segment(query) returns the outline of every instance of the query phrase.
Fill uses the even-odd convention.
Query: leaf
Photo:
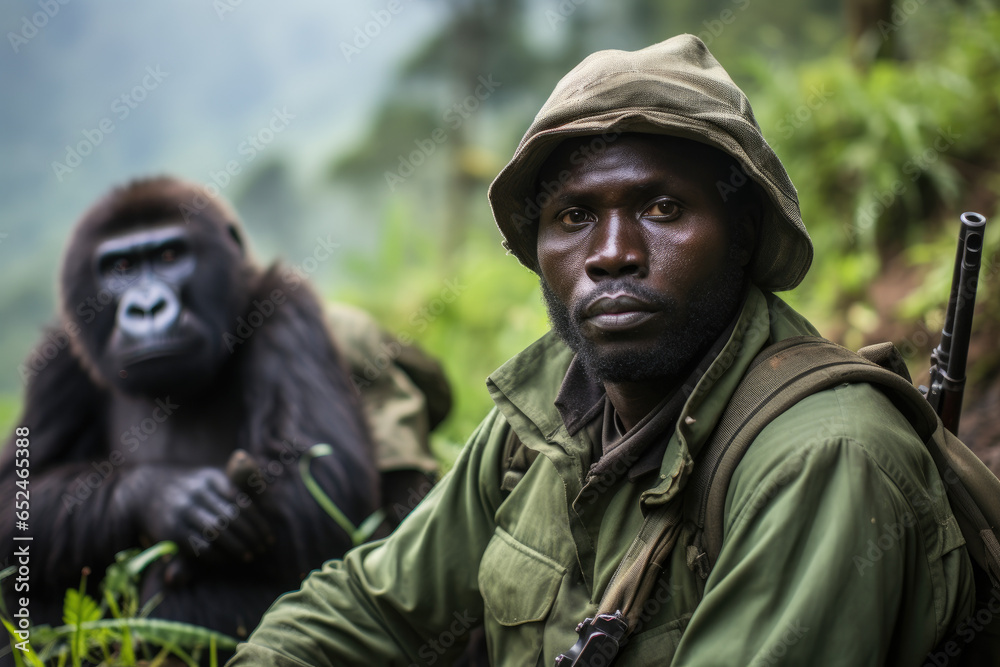
[[[6,619],[0,619],[6,629],[10,635],[11,639],[10,645],[15,663],[18,667],[22,667],[26,664],[36,667],[44,667],[44,663],[40,659],[30,643],[26,639],[25,643],[27,650],[23,651],[17,647],[18,639],[15,634],[16,630],[12,623]]]
[[[148,548],[139,554],[130,559],[127,563],[127,570],[130,575],[137,577],[148,565],[162,557],[178,553],[178,546],[173,541],[162,541]]]
[[[84,659],[89,657],[87,649],[89,636],[83,628],[84,623],[101,619],[102,613],[96,601],[84,592],[86,587],[86,581],[89,574],[89,568],[84,568],[79,589],[67,589],[64,605],[64,622],[70,626],[73,633],[70,649],[70,653],[74,667],[80,667]]]
[[[227,635],[196,625],[162,619],[140,618],[125,618],[121,619],[102,619],[85,622],[79,627],[86,632],[112,631],[119,633],[128,628],[138,639],[159,645],[169,644],[185,649],[192,649],[209,646],[214,639],[219,649],[231,650],[236,648],[238,640]],[[76,630],[75,626],[66,625],[53,629],[53,634],[57,637],[70,637]]]
[[[73,626],[100,620],[103,614],[97,602],[90,596],[75,589],[68,589],[65,596],[63,619],[64,624]]]
[[[339,526],[353,538],[356,528],[350,520],[323,490],[311,475],[309,464],[313,458],[331,455],[333,451],[329,444],[322,443],[313,445],[301,458],[299,462],[300,474],[307,489],[316,501]]]

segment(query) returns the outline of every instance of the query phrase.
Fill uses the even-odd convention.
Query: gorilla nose
[[[142,337],[165,332],[176,321],[180,311],[178,299],[172,290],[161,283],[154,282],[136,286],[126,291],[119,302],[117,317],[119,326],[123,332],[133,337]]]

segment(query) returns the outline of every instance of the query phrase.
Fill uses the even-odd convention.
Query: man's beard
[[[643,381],[663,377],[676,377],[693,366],[717,339],[734,318],[743,290],[743,269],[733,261],[719,281],[690,293],[688,316],[681,322],[678,306],[674,298],[654,292],[639,281],[629,278],[621,278],[603,283],[579,301],[573,312],[559,300],[543,278],[540,282],[551,325],[556,334],[574,351],[592,377],[601,382]],[[600,294],[611,292],[629,294],[646,302],[664,315],[668,324],[653,345],[630,350],[603,350],[580,333],[584,309]]]

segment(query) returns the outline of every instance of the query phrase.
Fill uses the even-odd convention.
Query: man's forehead
[[[537,175],[538,183],[557,177],[561,180],[566,180],[567,172],[575,176],[627,169],[634,172],[641,165],[680,171],[693,175],[715,174],[721,169],[727,169],[735,160],[726,153],[709,145],[685,138],[667,135],[636,133],[626,133],[617,136],[614,140],[600,143],[597,148],[589,136],[571,137],[558,144],[541,166]]]

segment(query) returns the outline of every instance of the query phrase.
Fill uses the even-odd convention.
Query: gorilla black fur
[[[246,636],[275,597],[298,586],[305,573],[350,547],[350,540],[309,495],[298,473],[300,453],[314,443],[330,443],[335,454],[312,461],[314,478],[355,524],[378,507],[379,482],[358,398],[324,324],[319,302],[298,276],[279,267],[259,268],[247,256],[234,212],[196,186],[165,177],[134,182],[103,197],[82,218],[69,241],[61,277],[62,327],[46,334],[27,367],[31,370],[20,425],[30,428],[30,530],[33,573],[29,593],[33,623],[60,623],[64,591],[79,584],[82,567],[89,567],[95,583],[119,551],[171,538],[178,543],[181,553],[145,576],[143,595],[164,594],[153,616],[193,622],[236,636]],[[0,554],[10,559],[13,550],[15,477],[13,435],[0,457]],[[69,338],[61,350],[51,341]]]

